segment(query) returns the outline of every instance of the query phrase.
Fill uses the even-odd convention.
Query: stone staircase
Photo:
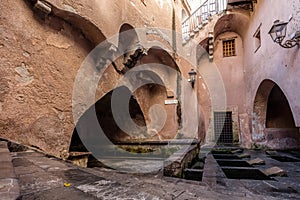
[[[12,161],[12,158],[6,141],[0,141],[0,198],[3,200],[11,200],[19,198],[20,192],[18,180],[15,173]]]

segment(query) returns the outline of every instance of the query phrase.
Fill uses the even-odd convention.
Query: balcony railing
[[[182,26],[182,35],[183,43],[184,43],[190,39],[193,35],[201,29],[203,25],[207,24],[208,20],[211,16],[221,12],[225,10],[227,6],[227,0],[207,0],[185,20],[183,21]]]

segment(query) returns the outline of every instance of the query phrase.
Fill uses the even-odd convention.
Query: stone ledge
[[[182,148],[175,153],[166,160],[164,162],[164,168],[163,173],[165,176],[178,177],[182,177],[183,171],[184,169],[188,167],[188,166],[194,158],[198,155],[200,149],[199,142],[198,144],[190,146],[186,149],[186,147]]]
[[[263,173],[268,176],[287,176],[286,172],[282,169],[276,166],[274,167],[272,167],[264,170]]]
[[[251,165],[265,165],[265,161],[260,158],[258,158],[248,161],[247,162]]]

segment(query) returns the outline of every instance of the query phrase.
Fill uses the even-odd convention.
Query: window
[[[254,43],[255,47],[255,52],[260,48],[261,44],[261,30],[260,32],[261,23],[260,25],[256,31],[253,36],[255,40],[255,45]]]
[[[228,57],[235,56],[236,54],[235,43],[235,39],[231,39],[229,40],[223,40],[223,55],[224,57]]]

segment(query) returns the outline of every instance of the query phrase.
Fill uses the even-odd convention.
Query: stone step
[[[287,173],[282,169],[276,166],[269,168],[264,170],[263,173],[268,176],[287,176]]]
[[[247,161],[250,165],[265,165],[265,161],[260,158],[255,158],[257,159],[254,159]]]
[[[20,194],[20,191],[17,177],[16,177],[14,169],[12,162],[12,158],[8,149],[7,142],[5,141],[0,141],[0,195],[2,200],[13,200],[18,198]]]

